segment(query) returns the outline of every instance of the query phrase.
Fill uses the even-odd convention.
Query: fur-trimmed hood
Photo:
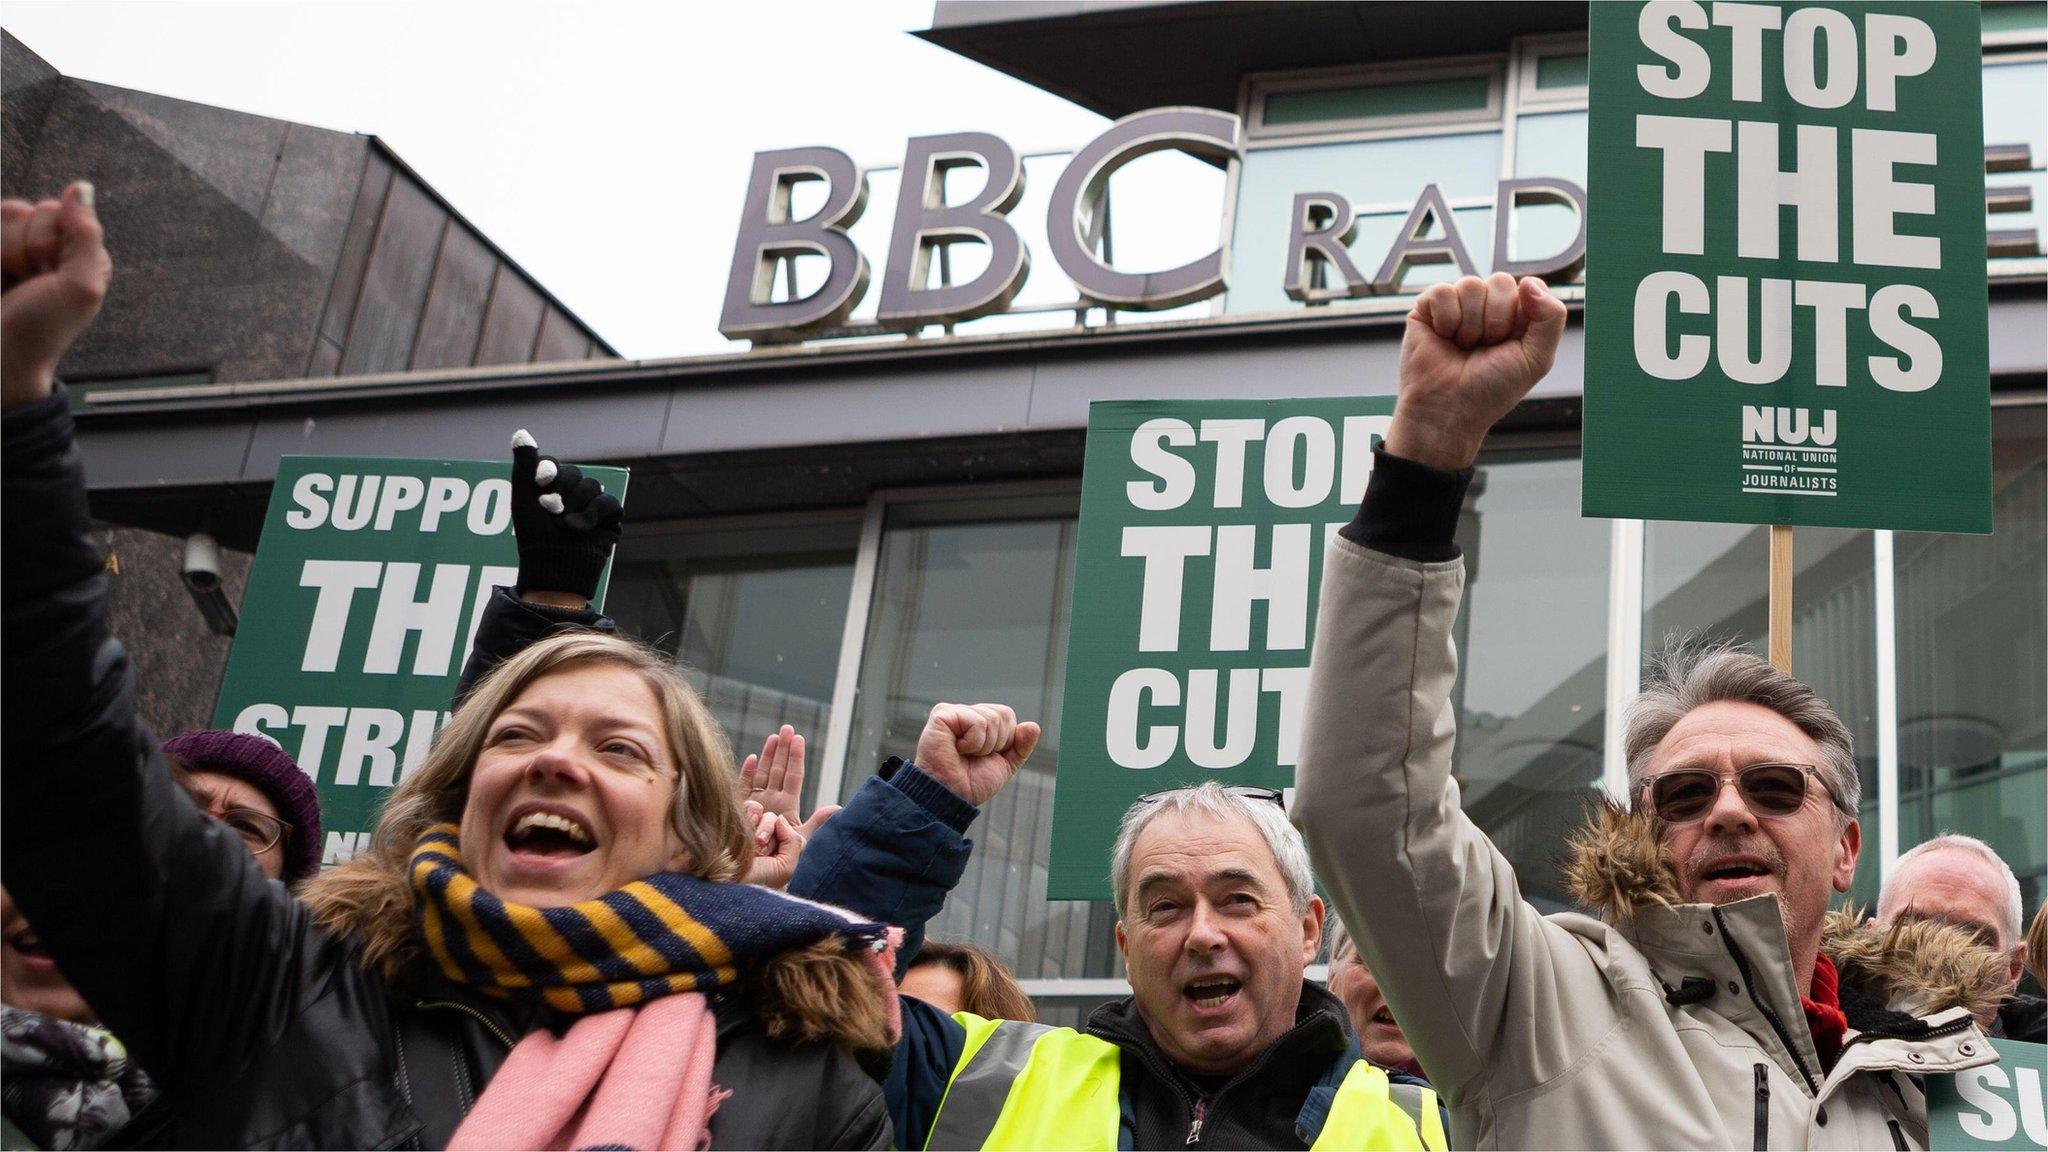
[[[2004,993],[2004,962],[1995,951],[1981,946],[1963,929],[1930,921],[1881,926],[1867,919],[1860,909],[1842,908],[1827,915],[1820,949],[1837,968],[1846,1010],[1855,1018],[1890,1011],[1924,1017],[1957,1006],[1978,1014],[1994,1009]],[[1627,924],[1641,908],[1680,905],[1676,874],[1657,838],[1653,818],[1604,800],[1567,842],[1564,873],[1567,892],[1577,904],[1613,924]]]

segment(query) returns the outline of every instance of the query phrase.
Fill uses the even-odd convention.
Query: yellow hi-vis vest
[[[1066,1028],[1014,1021],[991,1021],[963,1012],[953,1016],[966,1030],[966,1041],[924,1146],[927,1150],[1116,1150],[1121,1122],[1119,1097],[1121,1052],[1113,1043]],[[1319,1152],[1393,1150],[1400,1152],[1445,1152],[1447,1145],[1434,1091],[1403,1086],[1406,1100],[1397,1101],[1385,1072],[1362,1059],[1352,1066],[1339,1086],[1326,1121],[1312,1147]]]

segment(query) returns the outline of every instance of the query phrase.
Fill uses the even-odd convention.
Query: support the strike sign
[[[241,619],[213,724],[276,739],[318,785],[324,828],[323,863],[336,863],[366,845],[382,802],[400,776],[423,758],[447,714],[481,611],[495,586],[513,584],[518,574],[507,462],[298,456],[283,458],[243,602]],[[582,470],[624,500],[628,476],[624,469],[588,466]],[[609,566],[596,596],[601,606]]]
[[[1591,5],[1589,232],[1583,512],[1591,516],[1984,533],[1992,530],[1980,38],[1977,5],[1906,3],[1756,4],[1655,1]]]
[[[1323,553],[1330,537],[1354,516],[1372,466],[1371,446],[1387,429],[1394,400],[1378,397],[1334,400],[1228,401],[1102,401],[1090,405],[1047,899],[1107,899],[1109,852],[1123,811],[1142,794],[1207,781],[1292,790]]]

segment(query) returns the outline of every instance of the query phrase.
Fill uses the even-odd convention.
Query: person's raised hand
[[[586,608],[594,597],[606,563],[623,532],[623,508],[617,497],[575,466],[541,454],[533,437],[523,428],[512,435],[512,514],[519,561],[518,595],[529,602],[576,609]]]
[[[1467,275],[1454,283],[1433,285],[1421,294],[1407,318],[1399,371],[1399,395],[1384,447],[1390,454],[1453,472],[1471,466],[1488,431],[1551,369],[1566,320],[1566,308],[1539,279],[1496,273],[1485,279]]]
[[[840,810],[840,805],[821,805],[806,819],[800,819],[799,810],[805,773],[806,740],[791,725],[784,725],[767,737],[760,754],[750,754],[741,766],[741,786],[749,802],[758,804],[766,811],[781,815],[807,838]]]
[[[790,882],[808,838],[797,826],[777,813],[764,810],[757,801],[750,800],[745,803],[746,814],[754,831],[754,853],[746,882],[776,889],[786,888]]]
[[[1003,789],[1034,750],[1042,731],[1036,722],[1018,721],[1013,710],[1000,704],[939,704],[934,706],[919,737],[915,757],[916,766],[968,802],[979,807]]]
[[[0,408],[12,409],[40,402],[51,394],[57,362],[101,310],[113,269],[94,208],[92,184],[77,181],[65,189],[61,198],[33,204],[22,200],[0,201]]]

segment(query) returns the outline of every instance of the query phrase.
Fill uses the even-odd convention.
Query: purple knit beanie
[[[288,884],[316,873],[321,862],[322,832],[318,795],[314,783],[278,745],[260,736],[223,730],[204,730],[184,733],[163,744],[163,752],[184,762],[192,770],[214,772],[240,779],[260,789],[293,828],[283,847],[286,853],[283,878]]]

